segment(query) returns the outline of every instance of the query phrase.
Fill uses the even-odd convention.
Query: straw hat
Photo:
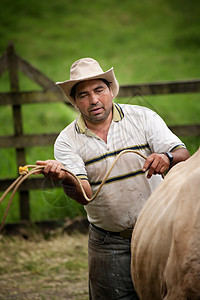
[[[83,58],[73,63],[70,70],[70,80],[65,81],[61,82],[56,82],[56,83],[61,89],[67,97],[72,104],[75,105],[75,101],[74,101],[73,97],[70,96],[72,87],[77,83],[81,81],[96,79],[104,79],[108,81],[112,90],[114,98],[115,97],[116,97],[119,91],[119,85],[117,80],[114,74],[114,72],[113,68],[109,69],[108,71],[104,72],[97,61],[91,58]]]

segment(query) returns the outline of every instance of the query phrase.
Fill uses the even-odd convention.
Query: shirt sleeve
[[[186,148],[185,146],[179,138],[168,128],[166,124],[163,120],[158,114],[153,111],[146,109],[145,112],[145,119],[144,119],[146,130],[146,137],[149,145],[152,152],[154,152],[158,153],[171,151],[175,149],[176,148]]]
[[[54,145],[54,155],[55,159],[63,164],[66,168],[68,170],[77,176],[81,179],[87,179],[87,173],[85,167],[85,165],[82,159],[76,150],[76,146],[73,141],[73,139],[70,139],[64,131],[62,131],[57,138]]]

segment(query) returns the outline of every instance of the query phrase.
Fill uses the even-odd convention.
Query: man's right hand
[[[55,160],[50,160],[42,161],[38,160],[37,162],[36,160],[36,165],[41,166],[45,166],[43,170],[40,172],[45,176],[50,176],[53,180],[57,180],[64,179],[66,176],[66,172],[61,169],[64,168],[63,164]]]
[[[36,161],[37,166],[45,166],[43,170],[39,173],[41,173],[45,176],[49,176],[54,180],[62,180],[63,187],[66,194],[70,197],[75,200],[79,203],[85,205],[89,204],[88,203],[86,199],[84,197],[80,187],[76,180],[71,174],[66,171],[63,171],[62,168],[64,168],[63,164],[55,160],[48,160],[44,161]],[[86,195],[90,198],[92,197],[92,192],[91,187],[88,181],[86,180],[81,180],[81,182],[82,186],[85,191]]]

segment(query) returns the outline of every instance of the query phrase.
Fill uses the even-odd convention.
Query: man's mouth
[[[94,113],[95,114],[100,113],[103,108],[101,107],[97,107],[92,109],[91,108],[90,113]]]

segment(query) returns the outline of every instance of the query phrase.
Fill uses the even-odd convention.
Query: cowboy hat
[[[112,90],[114,98],[115,97],[116,97],[119,91],[119,85],[117,80],[114,74],[114,72],[113,68],[112,68],[105,72],[104,73],[97,61],[91,58],[83,58],[79,60],[78,60],[72,64],[70,71],[70,80],[65,81],[61,82],[56,82],[56,83],[61,89],[67,97],[70,102],[74,105],[75,105],[75,103],[74,99],[71,95],[71,90],[73,86],[79,82],[87,80],[98,79],[104,79],[108,81]]]

